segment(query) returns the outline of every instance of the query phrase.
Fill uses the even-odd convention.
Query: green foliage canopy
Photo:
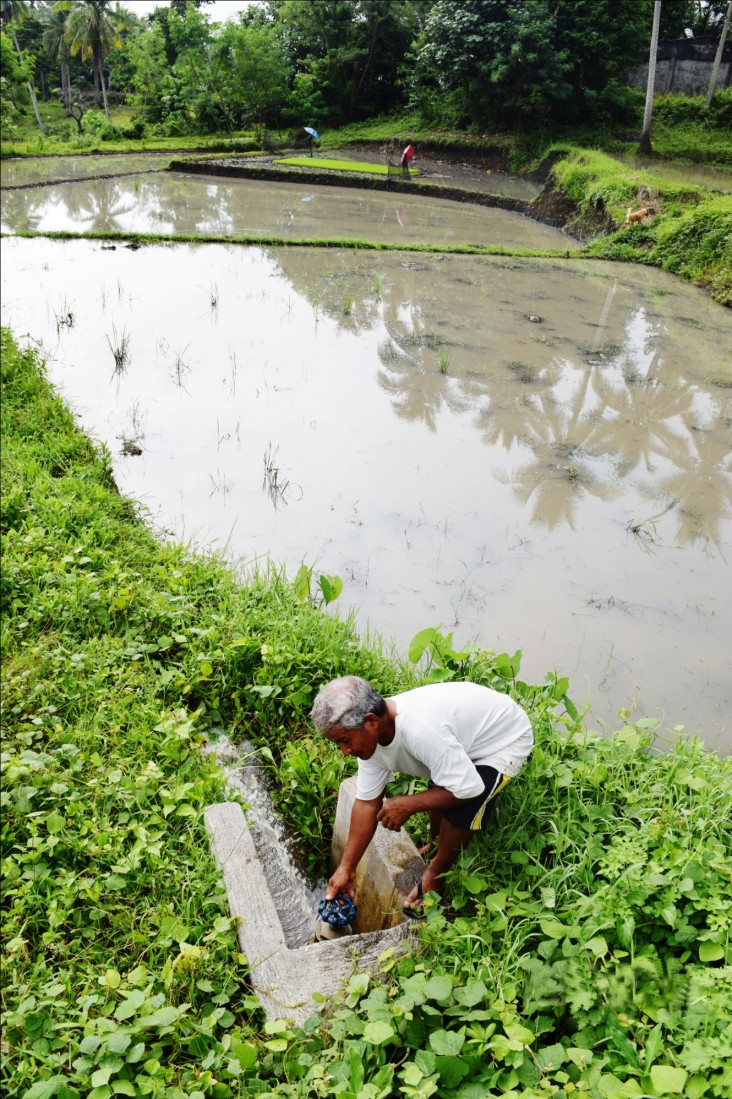
[[[596,119],[599,113],[607,115],[618,101],[625,72],[647,50],[647,5],[633,0],[599,0],[587,5],[563,0],[519,0],[510,6],[502,0],[466,0],[461,4],[438,0],[429,13],[417,54],[417,84],[432,81],[439,90],[450,93],[459,121],[482,125],[529,126],[544,122],[578,123]]]

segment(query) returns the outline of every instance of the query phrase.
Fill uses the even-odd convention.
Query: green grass
[[[356,172],[362,174],[388,175],[388,164],[383,164],[355,161],[338,160],[319,157],[310,158],[309,156],[296,156],[279,159],[273,163],[308,168],[348,172]],[[418,175],[420,170],[409,168],[409,175]]]
[[[212,724],[269,749],[275,798],[310,864],[323,872],[338,781],[351,765],[311,730],[306,716],[316,687],[334,675],[355,672],[373,680],[386,694],[416,684],[429,669],[396,659],[376,638],[365,645],[349,623],[322,613],[319,590],[332,599],[340,582],[305,569],[292,582],[273,566],[242,580],[217,559],[157,540],[136,508],[114,489],[108,454],[79,433],[68,410],[50,390],[36,354],[20,352],[4,329],[2,347],[3,862],[3,1076],[8,1096],[111,1099],[112,1095],[227,1098],[258,1095],[368,1097],[408,1096],[620,1099],[645,1096],[726,1099],[732,1085],[732,931],[729,906],[732,766],[683,736],[662,755],[650,751],[654,722],[644,721],[601,739],[586,729],[568,697],[569,683],[553,674],[536,687],[518,679],[519,655],[459,652],[435,631],[423,631],[414,658],[428,645],[437,675],[470,678],[509,692],[528,708],[537,735],[534,756],[503,796],[491,834],[468,850],[450,877],[450,911],[429,904],[422,953],[399,960],[386,955],[379,976],[354,975],[337,1010],[303,1031],[265,1025],[247,986],[247,961],[239,954],[201,819],[204,807],[224,796],[221,777],[199,748]]]
[[[514,256],[530,258],[567,258],[586,255],[581,250],[555,249],[547,250],[464,244],[447,245],[370,241],[357,238],[313,238],[295,239],[291,237],[239,234],[219,236],[199,233],[160,234],[146,233],[125,233],[114,231],[87,233],[64,230],[48,231],[23,230],[12,235],[17,237],[28,238],[40,237],[59,240],[86,239],[132,242],[141,244],[168,243],[232,243],[262,246],[296,246],[306,248],[344,248],[355,250],[389,251],[446,254]]]
[[[660,267],[703,287],[721,304],[732,305],[732,196],[712,193],[699,187],[671,181],[648,170],[634,170],[599,151],[558,146],[555,150],[564,154],[552,170],[552,177],[559,189],[578,209],[578,224],[603,226],[606,231],[589,246],[590,253],[598,257],[623,260]],[[624,226],[627,207],[637,209],[650,203],[657,211],[647,225]]]

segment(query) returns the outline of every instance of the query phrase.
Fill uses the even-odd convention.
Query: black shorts
[[[510,780],[510,776],[502,774],[491,766],[476,765],[476,769],[484,784],[484,790],[474,797],[462,800],[458,806],[443,810],[443,816],[453,827],[478,831],[484,828],[491,816],[495,807],[495,798]],[[430,779],[428,788],[435,785]]]

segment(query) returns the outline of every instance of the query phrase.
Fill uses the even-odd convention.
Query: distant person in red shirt
[[[404,150],[401,156],[400,165],[403,171],[404,175],[409,175],[409,170],[411,162],[414,156],[415,150],[413,144],[409,143]]]

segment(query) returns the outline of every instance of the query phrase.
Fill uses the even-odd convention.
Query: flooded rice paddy
[[[123,175],[141,172],[164,170],[172,159],[172,153],[143,153],[139,154],[112,154],[48,157],[14,158],[0,160],[0,187],[7,188],[55,183],[111,175]]]
[[[102,242],[3,239],[2,322],[48,357],[49,374],[93,436],[109,445],[120,489],[142,501],[160,530],[203,546],[214,545],[245,565],[270,556],[294,573],[302,562],[345,580],[340,605],[404,650],[417,630],[433,625],[497,651],[523,649],[522,676],[539,682],[550,669],[569,676],[575,702],[592,704],[589,725],[602,730],[646,714],[702,734],[709,746],[729,750],[732,487],[730,448],[732,314],[695,289],[655,270],[572,258],[551,260],[181,243],[129,248]],[[133,175],[2,192],[2,230],[73,230],[365,238],[392,242],[475,243],[572,251],[577,245],[563,234],[517,214],[413,196],[172,174],[139,174],[148,166],[110,156]]]
[[[169,173],[156,173],[61,184],[51,187],[10,190],[3,192],[1,231],[11,233],[60,231],[185,234],[276,236],[294,240],[365,238],[389,243],[470,244],[516,248],[576,250],[579,244],[561,231],[508,211],[467,205],[456,211],[456,204],[447,200],[326,186],[315,186]]]
[[[523,649],[522,675],[537,682],[551,669],[570,676],[575,701],[592,703],[591,728],[615,727],[620,709],[701,731],[710,746],[728,748],[732,671],[729,658],[731,501],[729,351],[732,346],[732,314],[692,287],[654,270],[582,260],[513,259],[183,243],[128,249],[95,241],[3,240],[2,318],[24,342],[41,346],[53,378],[87,430],[110,447],[120,489],[144,502],[159,529],[250,562],[270,556],[294,573],[303,561],[346,582],[340,604],[404,650],[414,632],[432,624],[498,651]],[[461,237],[464,207],[455,206],[452,232]],[[219,219],[210,207],[192,217]]]

